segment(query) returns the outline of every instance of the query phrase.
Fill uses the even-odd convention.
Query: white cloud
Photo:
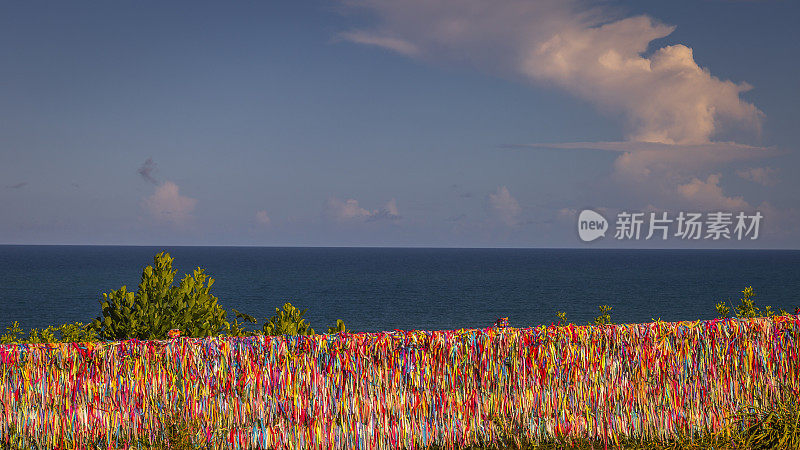
[[[325,202],[324,211],[325,216],[338,222],[362,222],[384,220],[396,220],[401,218],[396,203],[396,199],[391,199],[381,208],[372,210],[368,210],[360,206],[358,201],[354,199],[348,199],[343,201],[335,197],[331,197]]]
[[[615,172],[626,179],[643,180],[654,172],[686,172],[720,165],[726,162],[752,160],[776,155],[779,153],[775,148],[750,146],[733,142],[710,142],[703,144],[687,145],[641,142],[619,141],[621,142],[584,142],[544,143],[520,145],[514,147],[591,150],[599,150],[622,153],[614,162]]]
[[[380,21],[371,29],[352,30],[340,35],[354,42],[380,46],[407,55],[434,61],[446,60],[465,61],[485,69],[500,70],[541,83],[554,84],[579,97],[590,101],[603,110],[620,114],[625,118],[628,140],[672,144],[701,144],[710,142],[721,122],[728,121],[759,130],[763,114],[753,105],[741,99],[739,94],[750,89],[750,85],[718,79],[696,63],[691,48],[680,44],[661,47],[647,54],[650,42],[670,35],[675,27],[662,24],[647,16],[619,18],[600,8],[591,8],[576,0],[500,0],[489,2],[478,0],[353,0],[345,3],[373,12]]]
[[[415,56],[419,54],[419,49],[413,44],[405,40],[386,36],[379,36],[368,33],[354,31],[341,33],[340,37],[349,41],[361,44],[382,47],[409,56]]]
[[[764,115],[756,106],[742,99],[741,94],[751,88],[747,83],[738,83],[718,78],[697,63],[692,48],[679,44],[651,48],[652,43],[671,34],[675,28],[644,15],[627,17],[610,12],[609,8],[589,5],[581,0],[498,0],[490,2],[479,0],[345,0],[345,4],[371,12],[376,19],[373,26],[342,33],[342,37],[353,42],[383,47],[411,57],[433,62],[459,62],[540,84],[556,86],[595,105],[600,111],[621,117],[626,140],[621,142],[574,143],[533,145],[542,147],[603,149],[623,152],[614,163],[615,175],[621,179],[640,182],[657,173],[680,180],[700,168],[713,167],[732,161],[766,156],[774,150],[725,141],[723,129],[750,130],[758,136]]]
[[[180,195],[178,186],[174,183],[170,181],[166,181],[156,187],[155,192],[150,196],[143,200],[143,207],[156,219],[178,225],[184,224],[192,218],[191,214],[196,206],[197,200],[192,198]]]
[[[381,211],[385,211],[386,215],[393,217],[399,217],[399,212],[396,204],[396,200],[395,199],[391,199],[386,203]]]
[[[271,221],[270,217],[269,217],[267,212],[265,210],[261,210],[257,212],[255,216],[256,222],[262,225],[266,226],[270,225]]]
[[[756,168],[751,168],[737,171],[736,173],[742,178],[765,186],[772,186],[778,183],[776,176],[778,171],[770,167],[758,167]]]
[[[668,36],[675,28],[659,24],[644,15],[624,19],[597,27],[583,27],[567,29],[529,50],[524,63],[524,72],[532,77],[551,81],[578,96],[590,100],[602,108],[625,115],[629,141],[690,145],[705,144],[714,136],[721,121],[728,120],[759,130],[762,114],[754,105],[740,99],[740,93],[750,89],[749,85],[720,80],[698,65],[694,59],[692,48],[679,44],[659,48],[649,56],[642,56],[651,41]]]
[[[694,206],[709,209],[720,209],[730,211],[740,211],[749,209],[750,205],[741,197],[726,197],[719,185],[721,176],[718,174],[711,174],[705,181],[695,178],[686,184],[679,185],[677,189],[680,195]]]
[[[343,0],[346,5],[372,13],[374,19],[371,25],[342,33],[341,37],[356,43],[382,47],[410,57],[434,63],[464,63],[480,69],[543,85],[555,86],[594,105],[602,112],[620,117],[625,141],[619,142],[541,144],[534,147],[599,149],[620,152],[614,163],[614,172],[619,181],[640,183],[648,178],[656,182],[656,189],[674,201],[715,208],[740,208],[748,204],[743,198],[726,196],[719,185],[719,175],[695,178],[701,170],[708,172],[733,161],[757,159],[775,154],[775,149],[729,142],[733,136],[724,133],[734,129],[737,137],[749,130],[753,136],[759,136],[764,115],[755,105],[742,99],[742,94],[752,88],[746,83],[721,79],[699,65],[690,46],[681,44],[653,46],[654,42],[669,36],[675,28],[645,15],[633,16],[621,15],[607,7],[578,0],[353,0]],[[516,225],[520,205],[509,200],[502,215],[504,223]],[[492,194],[492,208],[498,211],[507,190]],[[750,177],[761,180],[763,176],[751,172]]]
[[[521,212],[521,209],[517,201],[510,193],[506,186],[499,186],[495,193],[489,194],[489,203],[499,219],[506,225],[510,227],[514,227],[519,223],[518,218]]]
[[[325,204],[325,210],[327,215],[339,221],[347,221],[355,219],[364,219],[370,215],[369,211],[359,206],[358,201],[354,199],[350,199],[343,201],[334,197],[330,197]]]

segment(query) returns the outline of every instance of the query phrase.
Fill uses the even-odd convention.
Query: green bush
[[[194,270],[193,275],[186,275],[178,285],[173,285],[176,270],[171,269],[174,259],[169,254],[161,252],[155,256],[153,265],[145,267],[136,293],[128,292],[125,286],[104,295],[101,316],[93,320],[93,328],[100,338],[106,340],[119,340],[133,338],[145,340],[150,339],[165,339],[170,329],[179,329],[183,336],[194,337],[215,336],[228,333],[231,327],[225,310],[217,303],[218,299],[210,293],[214,280],[206,275],[203,269],[198,268]]]
[[[0,338],[0,345],[5,344],[14,344],[25,343],[29,344],[44,343],[67,342],[92,342],[97,341],[97,335],[90,325],[85,325],[81,322],[77,322],[69,324],[64,324],[57,327],[49,326],[44,329],[33,329],[29,331],[27,339],[24,337],[25,333],[16,320],[12,325],[7,327],[5,332]]]
[[[328,328],[328,334],[342,333],[346,332],[348,333],[352,333],[352,330],[347,330],[345,325],[343,321],[341,319],[337,319],[336,325]]]
[[[735,316],[739,318],[771,317],[776,315],[771,306],[765,306],[763,311],[756,305],[755,300],[756,294],[751,285],[742,291],[742,297],[734,308]],[[716,308],[719,318],[726,318],[730,313],[731,309],[726,302],[722,301],[716,304]],[[778,315],[789,315],[789,313],[780,308]]]
[[[21,343],[24,332],[19,326],[18,321],[14,321],[12,325],[8,326],[5,333],[0,337],[0,345],[12,344]]]
[[[605,325],[612,324],[611,315],[612,307],[608,305],[599,305],[598,308],[599,315],[591,322],[588,322],[588,325]],[[557,325],[562,326],[566,326],[572,324],[568,319],[566,312],[562,311],[556,311],[556,316],[558,320]]]
[[[301,311],[288,302],[283,305],[283,309],[276,308],[276,314],[267,320],[262,329],[263,333],[267,335],[315,335],[314,329],[309,326],[311,325],[302,318],[307,313],[307,308]]]
[[[307,310],[300,311],[289,303],[284,304],[283,309],[276,308],[276,314],[265,322],[261,330],[252,329],[257,322],[254,317],[234,310],[235,319],[232,325],[227,319],[227,312],[217,303],[218,299],[209,292],[215,280],[206,275],[203,269],[197,267],[191,276],[186,275],[177,286],[173,285],[175,272],[172,267],[174,259],[166,252],[155,255],[153,265],[145,267],[136,293],[128,292],[126,285],[105,295],[102,304],[102,315],[93,321],[91,329],[102,340],[143,339],[165,339],[170,329],[178,329],[184,337],[202,337],[223,335],[236,336],[249,336],[261,333],[268,335],[314,335],[314,330],[303,318]],[[345,331],[344,323],[339,319],[336,326],[329,329],[330,333]]]
[[[285,303],[282,309],[276,307],[276,314],[267,320],[260,330],[252,330],[247,329],[258,321],[250,315],[242,313],[234,309],[231,311],[236,315],[236,320],[231,326],[229,336],[249,336],[261,334],[270,335],[311,335],[315,334],[309,323],[307,323],[303,317],[308,309],[301,311],[289,303]],[[343,321],[338,319],[335,326],[328,328],[328,334],[344,332],[348,332],[352,333],[352,330],[347,329]],[[238,322],[240,318],[243,322]]]
[[[612,324],[611,315],[612,307],[608,305],[602,305],[598,306],[599,316],[595,318],[593,323],[590,322],[589,325],[605,325]]]

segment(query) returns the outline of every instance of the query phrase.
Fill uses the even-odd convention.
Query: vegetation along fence
[[[769,318],[595,326],[555,326],[524,329],[494,327],[481,330],[435,331],[200,339],[178,338],[166,341],[128,341],[88,344],[0,345],[0,441],[27,447],[114,448],[164,438],[167,428],[179,422],[210,447],[359,449],[418,448],[435,443],[450,447],[497,440],[509,434],[533,440],[569,436],[608,440],[630,435],[660,440],[691,431],[724,429],[734,412],[798,398],[800,316],[778,316]]]

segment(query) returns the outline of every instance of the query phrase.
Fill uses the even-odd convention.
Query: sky
[[[5,2],[0,5],[0,244],[493,247],[800,248],[800,153],[800,31],[800,5],[790,1],[663,1],[375,0],[256,2]],[[613,229],[621,212],[676,216],[681,212],[763,215],[758,239],[651,239],[615,239]],[[587,244],[578,239],[577,216],[588,207],[610,222],[605,237]]]

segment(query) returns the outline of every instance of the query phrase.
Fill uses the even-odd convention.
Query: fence
[[[38,448],[123,448],[144,441],[160,441],[170,422],[190,423],[196,439],[208,447],[360,449],[421,448],[435,443],[449,447],[496,440],[508,434],[533,440],[567,436],[611,440],[624,435],[662,439],[695,430],[721,431],[735,411],[798,398],[800,315],[769,318],[627,325],[550,327],[444,331],[419,331],[338,335],[188,339],[78,344],[0,345],[0,442]]]

